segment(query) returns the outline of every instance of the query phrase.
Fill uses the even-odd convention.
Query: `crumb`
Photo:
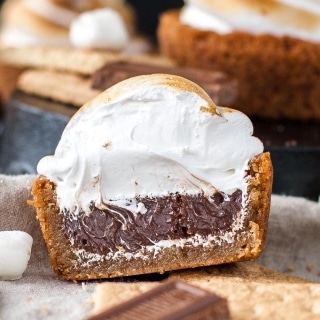
[[[111,146],[111,142],[105,142],[103,145],[103,147],[107,149]]]
[[[306,268],[310,273],[313,269],[314,267],[314,265],[313,264],[308,264]]]
[[[287,271],[289,272],[293,272],[294,270],[294,266],[290,265],[288,266],[287,267]]]

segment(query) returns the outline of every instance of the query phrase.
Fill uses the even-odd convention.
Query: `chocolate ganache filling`
[[[82,211],[77,215],[65,209],[64,216],[64,225],[66,234],[76,248],[85,250],[85,252],[105,255],[111,252],[119,251],[132,253],[146,246],[153,245],[162,240],[168,240],[187,239],[193,236],[198,235],[205,238],[209,235],[218,235],[229,231],[241,208],[242,194],[241,190],[237,190],[227,197],[220,193],[216,193],[208,199],[202,194],[190,195],[173,194],[164,197],[144,198],[136,197],[137,203],[142,203],[145,209],[143,213],[135,213],[122,207],[108,204],[104,210],[100,210],[91,203],[89,214]]]

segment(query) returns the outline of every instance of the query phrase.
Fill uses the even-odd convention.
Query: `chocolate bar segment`
[[[109,63],[99,69],[93,74],[92,81],[92,88],[95,89],[104,90],[117,83],[130,77],[149,74],[158,73],[172,74],[184,77],[200,85],[209,95],[217,105],[228,106],[235,100],[237,93],[237,84],[236,80],[229,78],[226,73],[218,71],[212,71],[186,67],[169,67],[157,65],[134,63],[119,61],[121,62]]]
[[[97,315],[89,318],[88,320],[127,320],[131,319],[148,320],[200,320],[200,319],[207,320],[230,320],[227,300],[220,297],[215,294],[178,280],[168,280],[154,289],[150,290],[143,294]]]

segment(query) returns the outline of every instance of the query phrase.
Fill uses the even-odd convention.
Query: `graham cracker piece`
[[[172,277],[214,292],[220,296],[228,299],[232,319],[262,320],[267,319],[292,319],[296,318],[303,319],[318,319],[320,316],[320,285],[301,278],[290,276],[270,269],[264,266],[250,262],[239,263],[200,268],[193,270],[185,270],[171,273]]]
[[[21,67],[41,69],[50,69],[85,75],[92,75],[95,71],[103,66],[107,63],[123,61],[130,62],[136,62],[157,65],[174,66],[173,62],[167,58],[157,54],[133,55],[126,55],[116,52],[104,50],[91,50],[71,48],[39,47],[28,47],[22,48],[4,47],[0,49],[0,59],[5,64]]]
[[[58,72],[47,70],[27,70],[20,75],[17,84],[17,88],[23,92],[41,97],[50,99],[79,107],[99,94],[102,91],[91,88],[91,82],[90,78],[77,75]]]
[[[312,283],[306,280],[286,275],[254,263],[236,263],[234,264],[201,268],[190,270],[178,271],[171,274],[170,277],[185,281],[194,285],[213,292],[222,297],[227,299],[232,320],[238,320],[242,319],[253,320],[276,319],[319,319],[320,315],[320,284]],[[104,282],[96,286],[93,298],[94,305],[93,314],[97,314],[113,306],[117,305],[159,285],[159,282],[140,282],[130,283]]]
[[[192,283],[204,289],[206,289],[214,292],[218,295],[227,299],[231,316],[231,319],[238,320],[242,319],[253,320],[259,320],[276,319],[280,320],[291,319],[311,320],[319,319],[320,315],[320,284],[310,283],[268,283],[254,283],[245,282],[241,283],[233,282],[231,278],[225,279],[219,278],[209,283],[201,282]]]
[[[80,107],[103,91],[102,89],[92,88],[92,74],[107,62],[122,62],[143,63],[144,65],[151,64],[154,66],[171,66],[169,61],[160,57],[155,55],[137,56],[124,56],[116,53],[101,51],[91,51],[67,49],[41,48],[25,48],[26,51],[12,48],[12,51],[8,49],[0,50],[0,54],[5,53],[4,61],[9,65],[19,66],[24,66],[28,69],[20,75],[17,84],[17,89],[30,94],[60,102]]]

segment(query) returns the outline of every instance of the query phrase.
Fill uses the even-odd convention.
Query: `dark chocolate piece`
[[[134,214],[127,209],[107,204],[107,209],[101,210],[96,208],[92,202],[90,214],[86,214],[82,211],[77,216],[65,210],[64,223],[65,231],[68,238],[72,240],[74,246],[91,253],[106,254],[117,251],[134,252],[146,246],[165,240],[186,239],[197,234],[203,237],[224,233],[231,229],[232,224],[241,208],[242,194],[239,189],[227,197],[217,192],[209,201],[203,194],[195,195],[183,195],[173,194],[165,197],[149,198],[143,198],[137,197],[137,203],[142,202],[147,212]]]
[[[226,320],[230,319],[227,300],[220,297],[215,294],[181,281],[174,280],[169,280],[155,288],[141,295],[90,318],[87,320],[110,320],[114,319],[121,320],[137,319],[142,320],[201,320]]]
[[[211,71],[185,67],[171,67],[132,63],[126,62],[116,62],[107,64],[95,72],[92,78],[92,88],[97,89],[104,90],[117,83],[130,77],[147,74],[159,73],[174,74],[188,79],[200,85],[209,95],[217,105],[228,106],[235,100],[237,93],[237,81],[229,78],[225,73],[218,71]]]

